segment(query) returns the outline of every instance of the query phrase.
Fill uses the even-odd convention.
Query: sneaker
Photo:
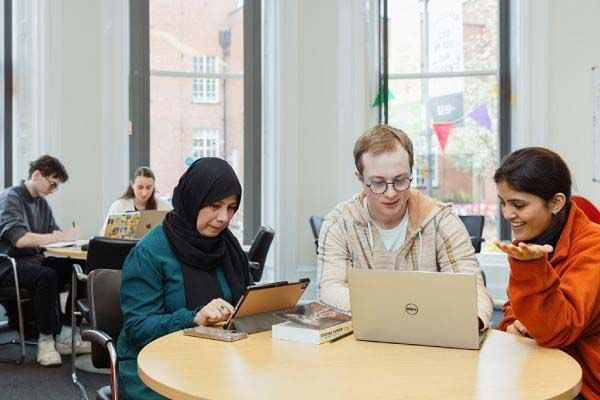
[[[37,362],[41,365],[45,367],[49,367],[58,366],[62,365],[62,360],[60,355],[57,351],[55,347],[55,342],[51,335],[43,337],[41,335],[38,341],[37,358]]]
[[[79,328],[75,328],[74,336],[72,333],[71,327],[63,326],[60,333],[56,339],[56,348],[61,355],[72,355],[71,338],[73,337],[75,341],[75,348],[76,354],[82,354],[91,353],[91,342],[83,341],[81,337]]]

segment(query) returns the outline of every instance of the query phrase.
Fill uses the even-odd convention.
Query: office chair
[[[318,253],[318,241],[320,232],[324,219],[323,217],[313,215],[309,219],[309,221],[313,235],[314,239],[315,247],[316,252]]]
[[[590,220],[595,223],[600,224],[600,210],[591,202],[587,199],[581,196],[573,195],[572,194],[571,199],[586,215]]]
[[[14,259],[4,254],[0,254],[0,275],[7,273],[14,273],[14,287],[4,287],[0,288],[0,303],[5,304],[12,303],[16,303],[17,308],[19,340],[14,339],[8,342],[0,343],[1,346],[12,344],[19,344],[21,349],[19,358],[15,360],[11,359],[0,358],[0,362],[7,363],[13,363],[17,365],[21,364],[25,358],[26,352],[25,347],[26,343],[25,338],[24,321],[23,304],[32,301],[32,295],[28,290],[20,288],[16,263]]]
[[[119,239],[103,237],[95,237],[89,240],[85,274],[79,264],[73,264],[71,306],[72,311],[71,318],[72,333],[75,331],[76,321],[76,317],[82,317],[89,320],[89,301],[85,298],[76,300],[77,288],[78,282],[86,282],[89,273],[94,270],[99,268],[106,269],[121,270],[127,256],[133,247],[137,244],[137,240],[129,239]],[[72,383],[80,389],[81,397],[87,400],[87,394],[83,385],[78,379],[75,363],[75,341],[72,341],[71,370]]]
[[[116,341],[123,325],[123,318],[120,307],[120,297],[121,271],[112,269],[95,269],[88,276],[88,296],[91,328],[82,332],[82,339],[92,342],[92,363],[97,368],[110,368],[110,386],[104,386],[97,391],[97,400],[118,400],[117,358],[116,347]]]
[[[485,240],[482,236],[484,225],[485,220],[483,215],[460,215],[459,217],[465,226],[470,237],[471,241],[476,253],[480,253],[481,249],[481,243]]]
[[[481,253],[481,243],[486,240],[482,236],[484,225],[485,220],[483,215],[460,215],[459,217],[465,226],[470,237],[472,245],[476,253]],[[480,268],[481,275],[485,286],[487,286],[487,282],[485,272]]]
[[[268,226],[261,226],[253,240],[252,244],[247,254],[250,265],[250,272],[253,278],[254,282],[258,282],[261,280],[267,256],[275,234],[274,230]]]

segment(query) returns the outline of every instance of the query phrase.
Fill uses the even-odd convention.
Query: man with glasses
[[[379,125],[365,132],[357,141],[354,148],[355,174],[362,186],[362,191],[348,200],[337,205],[326,217],[320,231],[318,252],[319,270],[319,298],[324,303],[345,311],[350,311],[350,305],[347,268],[383,269],[406,271],[468,272],[477,273],[478,291],[478,312],[481,330],[487,328],[493,311],[493,303],[484,285],[469,236],[463,224],[449,206],[410,189],[414,162],[412,140],[402,131],[387,125]]]
[[[50,257],[44,258],[43,245],[53,242],[78,239],[80,231],[75,227],[65,231],[61,231],[54,218],[46,197],[59,189],[60,185],[68,180],[67,170],[59,160],[49,155],[45,155],[30,163],[29,178],[18,185],[3,190],[0,194],[0,252],[16,259],[20,286],[33,292],[33,309],[39,333],[37,360],[43,366],[61,365],[61,354],[71,354],[71,339],[75,339],[79,352],[89,351],[89,343],[82,342],[78,332],[72,335],[68,313],[62,315],[62,330],[59,318],[58,294],[69,280],[72,265],[68,260]],[[0,276],[0,287],[9,287],[14,285],[14,277],[11,271],[7,271]],[[55,343],[53,335],[60,332]]]

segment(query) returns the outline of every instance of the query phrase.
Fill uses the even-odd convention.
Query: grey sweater
[[[16,248],[15,245],[18,240],[28,232],[43,234],[51,233],[55,230],[60,230],[56,223],[49,205],[45,199],[40,197],[36,198],[32,197],[24,183],[5,189],[0,192],[0,253],[7,254],[12,257],[19,257],[28,256],[41,253],[41,248]]]

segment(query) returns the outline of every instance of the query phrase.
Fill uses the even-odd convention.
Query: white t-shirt
[[[384,229],[379,227],[373,220],[369,213],[371,220],[376,227],[381,237],[385,247],[388,251],[392,254],[396,253],[404,243],[406,238],[406,234],[408,226],[409,216],[408,209],[407,209],[403,218],[399,224],[395,227],[391,229]],[[368,206],[366,196],[364,200],[364,205],[368,213]]]

